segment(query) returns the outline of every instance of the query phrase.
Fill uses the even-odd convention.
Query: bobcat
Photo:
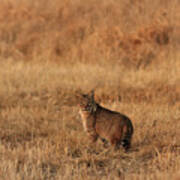
[[[94,92],[92,91],[90,95],[81,95],[81,103],[79,104],[80,110],[79,112],[81,117],[84,129],[86,131],[90,138],[92,142],[96,142],[99,136],[103,142],[109,142],[116,148],[114,149],[119,149],[120,146],[123,146],[126,151],[130,148],[132,135],[133,135],[133,127],[132,123],[130,119],[124,115],[118,112],[112,111],[105,108],[96,103],[94,99]]]

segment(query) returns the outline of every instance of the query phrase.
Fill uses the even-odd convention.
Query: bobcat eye
[[[86,110],[89,110],[91,107],[91,103],[87,103],[87,105],[85,107]]]
[[[91,103],[88,103],[87,106],[91,106]]]

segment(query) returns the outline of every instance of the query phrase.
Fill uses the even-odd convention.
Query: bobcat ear
[[[86,94],[82,94],[80,95],[84,98],[88,98],[88,95]]]
[[[94,98],[94,90],[92,90],[90,94],[92,106],[92,112],[96,112],[97,108],[97,105]]]
[[[93,89],[90,93],[91,100],[94,101],[94,91]]]

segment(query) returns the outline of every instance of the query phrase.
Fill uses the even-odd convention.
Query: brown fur
[[[131,144],[131,141],[133,133],[133,126],[131,120],[126,116],[118,112],[112,111],[105,108],[101,106],[97,103],[95,102],[93,93],[92,92],[91,96],[87,95],[83,95],[82,98],[80,105],[79,103],[80,110],[79,112],[81,116],[84,129],[87,133],[92,141],[95,142],[98,138],[99,137],[104,140],[109,141],[115,148],[119,148],[120,144],[121,145],[126,149],[124,150],[128,150]]]

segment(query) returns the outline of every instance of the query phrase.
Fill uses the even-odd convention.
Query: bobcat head
[[[83,112],[84,111],[91,113],[95,113],[97,109],[97,105],[94,99],[94,90],[93,92],[92,90],[90,94],[83,94],[81,95],[81,99],[79,105],[79,106]]]

